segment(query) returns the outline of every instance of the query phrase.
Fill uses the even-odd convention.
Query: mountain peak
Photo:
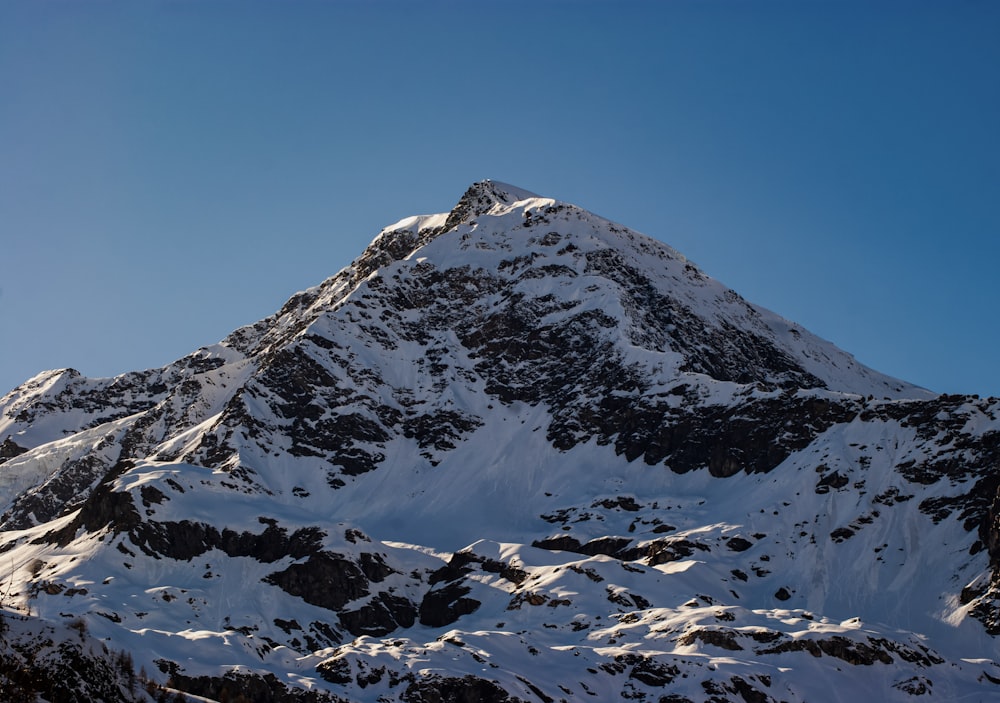
[[[536,194],[512,185],[488,179],[473,184],[469,187],[449,214],[445,226],[446,230],[474,217],[488,213],[497,206],[509,206],[518,201],[541,197]]]
[[[517,202],[530,199],[537,199],[541,196],[513,185],[487,179],[471,184],[451,211],[446,213],[410,216],[385,227],[365,251],[354,263],[356,280],[361,280],[378,268],[407,257],[418,248],[426,244],[436,237],[476,218],[511,206]]]
[[[667,690],[678,700],[823,700],[834,686],[840,697],[902,701],[933,688],[951,698],[990,699],[1000,678],[1000,510],[995,467],[1000,464],[1000,400],[931,394],[866,368],[828,342],[744,299],[659,242],[579,208],[491,180],[471,185],[451,212],[410,217],[384,228],[354,264],[290,300],[278,313],[163,368],[92,380],[70,370],[43,373],[0,400],[0,548],[6,572],[0,607],[31,615],[0,617],[10,648],[0,654],[0,689],[12,653],[24,653],[40,628],[72,628],[73,643],[92,633],[94,652],[125,652],[166,686],[198,696],[254,698],[377,703],[425,700],[580,700],[597,690],[607,697],[655,701]],[[135,699],[68,694],[46,698],[130,701]]]

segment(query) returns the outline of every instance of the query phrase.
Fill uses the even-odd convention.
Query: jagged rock
[[[713,646],[732,651],[739,651],[745,649],[736,641],[736,633],[729,630],[707,629],[695,629],[688,632],[678,639],[678,644],[685,645],[689,645],[699,641]]]
[[[16,443],[8,436],[0,445],[0,464],[7,460],[19,456],[29,450],[25,447],[22,447]]]
[[[275,676],[271,674],[260,675],[231,672],[222,677],[188,676],[174,669],[167,680],[168,687],[196,696],[200,696],[215,700],[245,700],[263,703],[347,703],[347,699],[328,693],[316,691],[309,691],[285,685]]]
[[[417,682],[410,683],[399,699],[405,703],[443,703],[448,700],[457,703],[521,703],[523,699],[511,696],[494,682],[473,676],[453,677],[431,676]]]
[[[132,494],[113,491],[113,483],[116,478],[133,467],[131,461],[123,461],[114,467],[105,475],[80,508],[75,518],[65,527],[55,532],[47,533],[42,539],[65,546],[74,538],[78,529],[82,528],[90,532],[98,532],[109,528],[115,533],[129,531],[142,523],[142,519],[135,505]]]
[[[753,546],[753,543],[739,536],[727,540],[726,545],[729,549],[738,552],[743,552]]]
[[[304,562],[293,564],[281,571],[266,576],[265,581],[279,587],[291,595],[299,597],[311,604],[336,611],[351,601],[367,595],[369,582],[361,568],[353,562],[339,555],[326,552],[320,552],[310,555]]]
[[[475,612],[481,604],[480,601],[465,596],[472,591],[470,587],[462,584],[453,582],[439,589],[428,591],[421,602],[419,610],[419,620],[422,625],[433,627],[440,627],[454,623],[462,616]]]
[[[416,606],[408,599],[381,592],[378,597],[358,610],[341,612],[338,617],[343,628],[355,636],[369,635],[374,636],[383,636],[401,628],[408,628],[414,624],[418,611]]]

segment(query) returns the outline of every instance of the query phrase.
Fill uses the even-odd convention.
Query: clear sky
[[[70,366],[94,377],[163,365],[277,310],[288,297],[349,265],[383,226],[411,214],[448,211],[471,182],[488,177],[574,203],[666,242],[746,298],[798,322],[881,371],[938,391],[999,395],[1000,288],[1000,2],[983,1],[751,1],[257,2],[4,0],[0,5],[0,394],[44,369]]]

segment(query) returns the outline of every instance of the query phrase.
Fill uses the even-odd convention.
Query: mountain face
[[[723,287],[669,247],[568,204],[487,180],[470,187],[450,213],[408,218],[384,229],[356,261],[320,285],[298,294],[274,315],[161,369],[91,380],[70,369],[41,373],[0,399],[0,558],[4,565],[0,683],[60,700],[150,700],[172,689],[217,700],[302,701],[668,701],[985,700],[1000,694],[1000,400],[938,395],[868,369],[832,345]],[[88,676],[58,676],[63,644]],[[24,678],[31,666],[48,676]]]

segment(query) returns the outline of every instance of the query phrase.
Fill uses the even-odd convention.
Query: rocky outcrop
[[[432,676],[409,684],[399,699],[404,703],[437,703],[445,701],[454,701],[458,703],[523,703],[524,699],[513,697],[494,682],[473,676],[455,677]]]
[[[15,442],[8,436],[0,445],[0,464],[7,460],[19,456],[29,450],[25,447],[22,447]]]
[[[261,674],[232,672],[220,677],[186,675],[176,667],[164,661],[163,668],[168,677],[166,686],[184,693],[219,701],[237,701],[242,700],[266,703],[348,703],[347,699],[325,692],[305,690],[284,684],[273,674]]]

